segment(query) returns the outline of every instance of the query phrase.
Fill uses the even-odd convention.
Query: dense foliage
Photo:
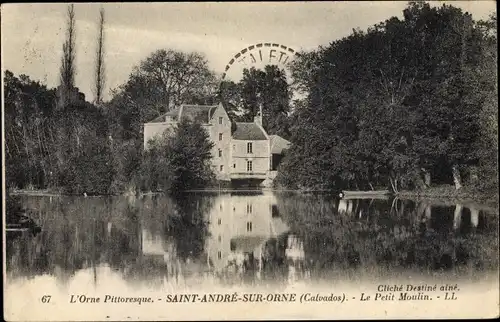
[[[165,131],[162,136],[152,139],[148,144],[148,149],[144,152],[143,159],[140,169],[140,186],[142,190],[178,192],[190,189],[203,187],[212,181],[214,177],[210,161],[213,144],[204,128],[198,123],[193,123],[187,120],[182,120],[174,130],[170,131]]]
[[[444,5],[438,8],[420,2],[409,4],[402,20],[394,17],[363,32],[358,30],[346,37],[314,52],[302,55],[293,68],[296,86],[308,95],[294,112],[292,134],[293,145],[281,169],[279,180],[283,185],[298,188],[327,189],[337,187],[368,189],[375,187],[391,188],[396,191],[400,189],[419,189],[434,183],[454,183],[457,189],[461,188],[465,180],[476,187],[487,185],[491,188],[497,185],[490,171],[495,171],[498,146],[494,138],[498,130],[498,113],[491,107],[497,104],[496,74],[492,70],[496,44],[496,18],[492,17],[489,22],[474,22],[470,15],[452,6]]]
[[[288,115],[291,108],[291,91],[287,82],[285,71],[275,66],[267,65],[264,70],[258,70],[254,68],[244,69],[242,79],[237,83],[230,81],[226,81],[222,82],[220,90],[221,97],[220,98],[228,111],[229,116],[235,121],[244,122],[251,122],[260,112],[260,107],[262,107],[263,121],[263,126],[269,134],[276,134],[286,138],[289,138],[289,120]]]
[[[86,101],[84,95],[73,86],[69,91],[62,86],[52,90],[22,74],[18,79],[11,71],[6,71],[4,79],[6,127],[6,183],[9,188],[32,189],[52,189],[71,194],[114,194],[141,188],[148,190],[180,190],[198,187],[212,180],[211,171],[207,166],[207,161],[210,157],[210,143],[206,134],[199,124],[182,123],[175,131],[173,138],[165,136],[156,140],[151,149],[143,153],[142,124],[168,110],[169,106],[178,102],[201,103],[215,96],[209,93],[214,87],[206,84],[214,80],[213,73],[206,68],[207,63],[201,55],[161,50],[154,53],[136,68],[129,81],[118,90],[111,101],[97,106]],[[169,67],[161,73],[165,77],[153,84],[155,64]],[[147,87],[149,92],[143,91]]]

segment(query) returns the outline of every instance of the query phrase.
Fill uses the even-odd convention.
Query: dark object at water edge
[[[369,196],[386,196],[390,194],[390,190],[382,190],[362,191],[347,191],[345,190],[339,193],[339,197],[343,198],[346,197],[353,197],[358,196],[362,197]]]

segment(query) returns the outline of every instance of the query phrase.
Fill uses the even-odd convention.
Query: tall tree
[[[160,136],[156,137],[149,142],[148,148],[144,153],[143,161],[140,172],[142,175],[141,183],[142,189],[151,190],[153,191],[159,189],[172,193],[177,193],[186,190],[202,187],[214,179],[210,161],[212,157],[210,152],[213,147],[213,142],[210,141],[207,131],[198,123],[183,119],[175,129],[167,130]]]
[[[102,102],[103,96],[103,92],[105,85],[105,74],[104,51],[104,31],[105,15],[104,10],[101,6],[100,12],[99,27],[97,42],[95,74],[95,87],[94,91],[95,99],[95,104],[99,106]]]
[[[402,188],[413,188],[420,184],[422,168],[440,183],[454,183],[457,189],[461,188],[470,168],[477,166],[486,154],[477,153],[491,148],[475,148],[480,141],[481,128],[487,134],[483,119],[496,119],[488,107],[493,105],[492,95],[496,90],[492,77],[485,77],[497,58],[484,48],[487,43],[492,49],[497,44],[476,26],[469,15],[452,6],[433,7],[423,2],[411,2],[403,12],[404,19],[393,17],[364,31],[354,30],[352,34],[312,53],[292,73],[299,89],[308,94],[300,109],[293,114],[292,147],[283,165],[282,178],[288,184],[308,187],[351,186],[355,188],[368,188],[374,185],[391,187],[396,191]],[[490,132],[495,133],[494,127],[489,126]],[[426,175],[426,182],[430,183],[430,176]]]
[[[59,109],[63,107],[73,98],[72,95],[74,91],[76,70],[75,63],[76,56],[75,41],[75,17],[74,4],[69,4],[67,12],[67,17],[66,38],[63,47],[63,51],[62,62],[60,70],[60,86],[58,90],[59,99],[58,104]]]
[[[285,71],[273,65],[266,65],[263,71],[253,68],[243,70],[243,77],[239,84],[241,92],[241,108],[243,112],[240,119],[246,121],[252,121],[254,117],[258,114],[261,106],[263,110],[263,127],[271,134],[277,134],[285,137],[289,137],[288,130],[288,113],[290,109],[290,103],[291,95],[287,81]]]
[[[142,135],[142,124],[151,120],[167,111],[177,104],[209,104],[214,103],[217,94],[218,84],[215,73],[209,69],[207,59],[200,53],[187,53],[171,50],[160,49],[154,52],[135,67],[127,82],[116,90],[109,105],[110,112],[118,123],[115,127],[120,134],[116,133],[113,137],[119,136],[125,139],[140,139]]]
[[[238,120],[241,112],[240,107],[241,109],[241,103],[242,99],[241,95],[240,84],[229,80],[223,80],[219,86],[219,97],[218,97],[220,101],[223,105],[227,112],[231,120],[236,121]]]
[[[480,64],[481,85],[480,91],[485,98],[480,117],[481,131],[480,129],[481,138],[477,148],[477,154],[480,161],[477,176],[477,185],[480,190],[487,191],[495,191],[498,196],[498,89],[498,71],[497,67],[498,57],[497,28],[497,19],[495,15],[491,15],[488,20],[477,22],[477,28],[481,30],[481,40],[482,48]]]
[[[51,130],[49,119],[52,115],[55,103],[55,91],[37,82],[33,81],[26,75],[15,77],[13,73],[7,70],[4,79],[5,150],[6,164],[6,186],[15,186],[22,188],[29,186],[36,188],[44,188],[48,183],[47,177],[50,172],[52,163],[51,156],[54,147],[51,137]]]

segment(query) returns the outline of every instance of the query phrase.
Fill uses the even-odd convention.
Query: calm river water
[[[498,270],[498,212],[474,205],[405,200],[342,200],[328,195],[264,192],[190,193],[174,198],[161,195],[147,195],[139,197],[110,197],[20,196],[22,204],[43,229],[37,236],[6,234],[7,283],[36,283],[49,277],[62,286],[70,284],[74,278],[85,276],[89,288],[113,276],[115,283],[152,288],[168,285],[172,288],[188,285],[230,285],[277,286],[293,282],[314,283],[343,279],[352,281],[393,276],[467,276],[473,279]]]

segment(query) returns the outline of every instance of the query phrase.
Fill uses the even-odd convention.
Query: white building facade
[[[207,132],[214,145],[212,152],[212,166],[218,180],[225,181],[247,179],[272,180],[276,175],[276,162],[273,164],[290,144],[287,140],[275,135],[269,136],[262,126],[262,116],[255,117],[254,122],[237,122],[233,125],[223,106],[219,105],[182,105],[175,108],[150,122],[144,124],[144,148],[147,149],[149,140],[169,129],[173,129],[181,119],[186,118],[200,123]]]

